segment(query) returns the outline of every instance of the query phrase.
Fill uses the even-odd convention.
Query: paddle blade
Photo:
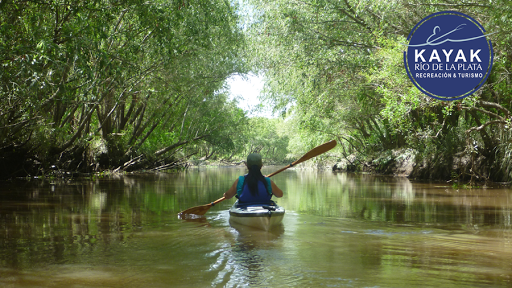
[[[298,160],[293,163],[293,165],[295,165],[303,162],[317,156],[322,154],[334,148],[337,144],[336,140],[332,140],[330,141],[325,143],[321,145],[316,147],[309,151]]]
[[[204,215],[210,208],[226,199],[225,197],[221,197],[213,202],[208,204],[203,205],[190,208],[185,210],[178,213],[178,217],[181,219],[193,217],[193,215]]]
[[[181,218],[185,218],[189,216],[187,215],[203,215],[212,207],[211,203],[209,204],[207,204],[190,208],[185,210],[178,213],[178,217]]]

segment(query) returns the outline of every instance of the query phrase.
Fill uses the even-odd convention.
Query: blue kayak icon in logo
[[[433,98],[441,100],[455,100],[465,98],[480,89],[487,79],[491,71],[493,63],[493,50],[491,41],[486,37],[492,34],[486,34],[485,30],[477,21],[462,13],[451,11],[444,11],[429,15],[420,21],[409,34],[407,48],[404,54],[404,64],[409,77],[414,85],[425,94]]]

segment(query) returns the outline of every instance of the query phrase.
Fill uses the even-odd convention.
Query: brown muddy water
[[[235,200],[227,200],[212,208],[203,218],[190,221],[178,219],[177,212],[218,199],[243,170],[234,168],[210,168],[175,174],[131,175],[97,179],[0,182],[0,287],[312,287],[511,287],[512,267],[512,189],[504,187],[469,189],[455,189],[446,184],[412,182],[407,179],[368,175],[296,170],[288,170],[272,178],[285,192],[285,196],[276,202],[287,210],[282,226],[270,232],[230,226],[228,210]],[[274,172],[269,166],[263,173]]]

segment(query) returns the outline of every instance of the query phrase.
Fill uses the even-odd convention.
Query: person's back
[[[267,205],[272,203],[271,196],[282,197],[284,192],[276,186],[274,182],[267,177],[264,177],[261,172],[262,162],[261,154],[253,153],[247,157],[246,165],[249,170],[248,174],[241,176],[234,182],[232,186],[224,195],[225,199],[229,199],[236,195],[239,200],[239,205],[243,206],[256,205]]]
[[[254,205],[258,204],[263,205],[267,205],[271,204],[272,190],[270,179],[262,176],[260,171],[259,175],[255,171],[244,176],[240,176],[238,180],[237,187],[237,197],[239,201],[239,205],[245,206],[248,205]],[[253,167],[253,169],[259,169],[259,168]],[[256,178],[251,180],[250,177]],[[264,181],[261,180],[262,177]]]

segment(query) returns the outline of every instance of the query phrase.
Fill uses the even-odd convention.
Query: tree
[[[400,148],[412,148],[419,152],[417,161],[428,159],[450,171],[455,157],[470,157],[472,165],[478,165],[485,168],[457,172],[482,179],[507,179],[510,173],[510,160],[504,164],[496,151],[507,155],[506,159],[510,159],[510,154],[505,152],[509,147],[500,140],[508,139],[509,97],[509,75],[504,72],[509,62],[509,33],[502,33],[510,28],[508,17],[512,7],[505,1],[479,1],[454,3],[445,1],[375,1],[355,0],[306,2],[287,0],[274,1],[249,1],[258,12],[253,14],[259,17],[252,21],[249,31],[253,57],[251,63],[267,76],[266,97],[278,110],[293,104],[293,117],[297,117],[299,125],[313,135],[321,130],[323,135],[336,135],[347,155],[352,153],[377,158],[379,153]],[[490,31],[502,32],[492,37],[495,48],[495,65],[486,85],[472,96],[461,101],[449,102],[437,101],[421,94],[405,76],[402,60],[403,45],[412,27],[424,17],[441,9],[460,11],[472,16]],[[427,177],[443,177],[441,173],[437,175],[423,175]]]
[[[55,0],[46,2],[26,1],[2,1],[0,15],[2,21],[0,41],[3,68],[0,72],[0,156],[5,163],[12,163],[16,168],[1,174],[10,176],[41,173],[34,164],[44,170],[53,164],[63,168],[90,171],[92,167],[116,167],[127,160],[139,157],[146,141],[154,132],[175,133],[181,120],[185,120],[186,111],[210,103],[229,104],[215,96],[226,78],[233,73],[245,72],[238,55],[244,44],[244,38],[237,24],[236,6],[223,1],[116,1],[76,1]],[[90,156],[93,149],[91,140],[102,142],[105,161],[98,166]],[[183,138],[173,144],[207,138],[203,137]],[[166,154],[158,151],[153,151],[156,157]]]

